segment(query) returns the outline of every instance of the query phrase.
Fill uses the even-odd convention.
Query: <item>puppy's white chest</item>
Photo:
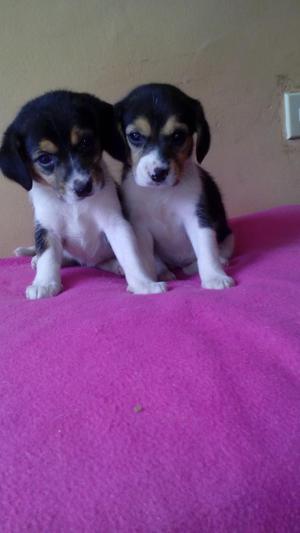
[[[50,193],[46,190],[35,187],[32,193],[32,197],[36,219],[43,227],[57,235],[62,244],[64,249],[75,259],[83,265],[94,266],[111,258],[113,253],[104,233],[105,223],[105,219],[111,203],[113,191],[108,187],[103,190],[99,190],[92,196],[81,201],[71,204],[63,202],[52,193]]]
[[[145,228],[151,233],[154,239],[155,248],[162,259],[170,265],[177,266],[188,264],[194,261],[195,255],[191,244],[186,232],[185,225],[185,220],[195,208],[197,195],[200,190],[199,184],[195,187],[191,186],[175,187],[169,189],[142,187],[135,184],[133,179],[124,182],[124,188],[126,203],[128,206],[132,221],[137,231],[141,230]]]
[[[194,257],[193,249],[187,236],[181,211],[176,209],[172,204],[163,202],[161,205],[154,206],[153,211],[147,214],[149,225],[149,229],[154,238],[155,248],[162,259],[170,265],[180,266],[193,261]]]
[[[95,265],[111,257],[112,252],[104,233],[99,226],[99,214],[97,210],[81,209],[76,206],[72,206],[73,210],[65,220],[65,227],[62,233],[63,246],[69,253],[81,263],[91,266]]]
[[[174,238],[183,237],[184,233],[183,221],[180,212],[177,212],[167,201],[159,200],[150,205],[149,203],[144,206],[143,215],[147,221],[148,227],[155,238],[162,243],[167,243],[169,240],[173,242]]]

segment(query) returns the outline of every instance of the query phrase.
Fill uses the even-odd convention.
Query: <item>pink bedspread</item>
[[[300,207],[285,207],[234,220],[238,243],[236,255],[229,270],[238,282],[237,287],[223,291],[202,291],[197,277],[173,282],[167,295],[142,297],[126,293],[124,280],[92,269],[71,268],[63,271],[64,292],[54,299],[26,302],[23,291],[33,276],[28,260],[10,259],[0,261],[0,301],[1,483],[1,532],[104,532],[242,532],[300,532]]]

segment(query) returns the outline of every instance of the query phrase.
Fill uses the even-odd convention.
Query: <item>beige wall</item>
[[[113,102],[137,84],[152,81],[164,81],[176,84],[191,95],[202,100],[212,129],[213,145],[204,165],[217,177],[222,188],[230,216],[277,205],[300,202],[300,141],[285,142],[282,133],[282,93],[286,87],[293,89],[300,88],[300,0],[50,0],[0,0],[0,129],[2,133],[21,105],[28,99],[50,89],[61,88],[89,91]],[[0,255],[9,254],[16,245],[31,243],[32,217],[25,191],[4,179],[0,179]]]

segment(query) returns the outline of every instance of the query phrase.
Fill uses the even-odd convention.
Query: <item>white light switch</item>
[[[300,138],[300,92],[296,93],[285,93],[284,96],[285,121],[286,127],[286,138],[291,139]]]

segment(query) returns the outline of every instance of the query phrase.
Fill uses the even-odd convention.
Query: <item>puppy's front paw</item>
[[[36,270],[38,260],[38,256],[36,255],[32,257],[31,261],[31,265],[32,269]]]
[[[141,282],[129,285],[128,284],[127,290],[135,294],[157,294],[166,292],[167,288],[167,287],[166,283],[162,282],[157,282],[149,281],[147,282]]]
[[[57,295],[62,290],[62,286],[60,282],[53,281],[46,285],[37,284],[33,284],[27,287],[26,290],[26,298],[32,300],[44,298]]]
[[[229,263],[229,259],[220,255],[219,258],[220,258],[220,262],[223,266],[227,266]]]
[[[208,289],[216,289],[218,290],[231,287],[235,285],[235,283],[232,277],[228,276],[224,273],[225,274],[221,274],[213,275],[212,277],[202,280],[202,287]]]

